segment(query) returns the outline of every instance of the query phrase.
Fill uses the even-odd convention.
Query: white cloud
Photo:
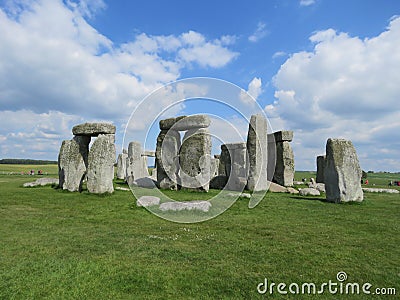
[[[315,4],[316,1],[314,0],[300,0],[300,5],[303,6],[309,6]]]
[[[268,34],[268,30],[266,28],[266,24],[262,22],[259,22],[257,25],[257,27],[254,33],[248,37],[248,40],[251,42],[257,42],[263,38]]]
[[[239,54],[227,48],[235,41],[233,36],[224,36],[211,40],[199,33],[192,31],[178,35],[158,36],[139,34],[131,41],[118,45],[92,27],[86,20],[105,7],[103,0],[60,1],[50,0],[19,0],[6,2],[5,8],[0,8],[0,111],[7,111],[7,120],[20,120],[21,111],[25,112],[26,119],[20,125],[24,128],[17,131],[30,135],[33,131],[31,124],[42,115],[58,113],[84,121],[97,119],[114,121],[118,125],[124,123],[137,103],[145,96],[164,84],[178,79],[182,69],[194,63],[201,67],[219,68],[225,66]],[[7,137],[9,148],[14,147],[3,125],[6,119],[1,118],[0,136]],[[14,132],[14,137],[21,136]],[[2,156],[9,152],[1,152]]]
[[[255,104],[259,96],[262,92],[262,83],[261,78],[254,77],[250,83],[249,83],[247,92],[243,90],[241,91],[240,96],[240,100],[245,103],[250,104]]]
[[[274,59],[281,57],[283,57],[287,55],[287,53],[283,51],[278,51],[274,53],[272,57]]]
[[[400,135],[400,109],[398,105],[400,94],[400,85],[397,84],[400,65],[400,18],[391,21],[387,30],[375,37],[363,39],[352,37],[345,33],[338,33],[331,29],[314,33],[309,39],[314,44],[314,51],[295,53],[283,64],[274,79],[276,101],[266,107],[266,112],[280,119],[281,124],[295,131],[295,139],[300,143],[294,144],[297,158],[303,168],[315,168],[314,156],[325,151],[325,140],[330,137],[341,137],[353,140],[365,167],[378,170],[385,166],[391,170],[400,170],[400,162],[393,163],[400,155],[399,139]],[[385,157],[378,153],[381,144],[391,150],[391,156]],[[385,165],[391,159],[390,164]]]

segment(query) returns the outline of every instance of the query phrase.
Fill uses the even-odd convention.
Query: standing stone
[[[214,157],[215,158],[211,158],[211,169],[210,174],[211,178],[215,177],[219,175],[218,171],[219,167],[219,159]]]
[[[231,167],[231,163],[230,155],[228,149],[224,143],[223,145],[221,145],[220,163],[219,166],[219,175],[222,176],[229,176]],[[227,171],[228,169],[229,171],[229,172]]]
[[[180,135],[178,131],[172,130],[161,130],[157,138],[156,152],[155,155],[156,159],[155,159],[157,182],[160,188],[164,189],[168,189],[177,190],[178,186],[178,181],[179,159],[178,154],[181,143],[180,140]],[[166,128],[163,126],[161,126],[161,120],[160,123],[160,128]]]
[[[293,186],[294,172],[294,156],[293,151],[288,141],[281,142],[276,142],[276,163],[274,177],[274,181],[279,184],[283,186]]]
[[[114,142],[115,138],[114,134],[99,134],[97,138],[93,143],[90,150],[88,158],[87,185],[88,191],[91,193],[101,194],[106,193],[112,193],[114,190],[113,186],[114,170],[114,166],[116,151]]]
[[[125,179],[126,177],[126,163],[128,156],[128,154],[123,152],[124,153],[119,154],[117,160],[117,178],[120,179]]]
[[[267,177],[267,122],[265,118],[261,113],[256,115],[252,115],[250,121],[247,140],[247,148],[249,160],[249,173],[247,185],[248,189],[252,191],[258,191],[267,190],[268,186]]]
[[[190,129],[186,132],[182,142],[179,155],[180,171],[180,183],[182,188],[186,189],[202,191],[208,192],[209,188],[211,163],[211,136],[207,128]]]
[[[325,155],[321,155],[323,156],[317,156],[316,160],[317,168],[316,182],[319,183],[324,183],[324,175],[325,159]]]
[[[345,202],[354,201],[361,202],[363,199],[363,192],[361,186],[361,179],[362,173],[356,151],[351,141],[340,139],[328,139],[326,146],[326,162],[324,172],[324,177],[326,193],[326,199],[331,202]]]
[[[128,155],[126,161],[126,182],[130,183],[138,179],[143,178],[149,176],[147,169],[147,157],[142,155],[143,151],[140,142],[134,141],[129,143],[128,150]]]
[[[60,150],[58,158],[59,180],[59,185],[62,189],[70,191],[81,191],[82,186],[82,182],[85,178],[88,161],[88,146],[90,142],[90,137],[84,136],[76,136],[71,140],[67,140],[63,141]]]
[[[223,150],[226,162],[225,167],[226,165],[225,172],[228,178],[227,189],[237,191],[242,191],[245,187],[247,183],[248,177],[248,166],[247,147],[245,141],[240,143],[235,143],[225,144],[221,146]],[[228,152],[228,155],[225,153]]]
[[[269,178],[273,177],[272,178],[273,182],[277,183],[283,186],[293,186],[294,172],[294,155],[290,143],[293,139],[293,131],[279,131],[272,134],[268,134],[268,172]],[[273,176],[270,175],[270,168],[274,163],[275,167],[273,170]]]

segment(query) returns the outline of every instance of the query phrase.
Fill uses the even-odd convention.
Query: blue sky
[[[400,171],[400,109],[398,103],[400,88],[398,72],[400,65],[400,3],[396,0],[376,1],[287,0],[275,1],[134,1],[81,0],[0,0],[0,158],[31,158],[55,160],[62,140],[72,138],[72,125],[88,121],[111,121],[117,126],[117,150],[121,147],[125,127],[133,110],[146,95],[166,84],[190,77],[211,77],[225,80],[247,91],[255,98],[257,106],[233,97],[231,101],[243,111],[246,119],[259,109],[263,110],[269,119],[272,130],[294,130],[295,138],[292,144],[295,154],[296,169],[315,169],[315,156],[323,153],[327,137],[351,138],[356,147],[362,168],[366,170]],[[215,111],[216,115],[234,124],[243,139],[247,129],[246,121],[230,113],[229,109],[215,108],[208,102],[192,102],[172,107],[165,115],[175,115]],[[149,117],[157,110],[157,106],[166,107],[170,105],[173,97],[168,94],[164,100],[146,105],[147,111],[134,119],[142,128],[133,128],[128,138],[143,141],[152,121]],[[225,125],[216,119],[213,130],[220,132],[224,141],[232,142],[230,134],[224,133]],[[156,129],[152,129],[145,147],[154,149]]]

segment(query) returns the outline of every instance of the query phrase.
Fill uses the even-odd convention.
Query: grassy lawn
[[[194,224],[181,224],[169,222],[154,216],[145,209],[136,207],[133,195],[125,191],[116,191],[113,195],[105,196],[64,192],[50,187],[22,188],[22,184],[39,176],[3,174],[0,178],[0,299],[252,299],[280,298],[303,299],[379,299],[377,295],[330,295],[327,290],[323,295],[291,295],[281,296],[275,291],[273,295],[257,293],[257,285],[266,278],[271,282],[297,283],[314,282],[317,286],[330,280],[337,282],[336,275],[340,270],[348,274],[347,282],[372,283],[372,289],[395,287],[398,296],[400,292],[400,195],[366,193],[362,204],[332,204],[321,201],[324,197],[303,197],[284,194],[267,194],[264,200],[254,209],[247,209],[248,200],[239,200],[226,212],[211,221]],[[184,200],[205,195],[180,191],[173,193],[176,198]],[[7,167],[0,165],[0,171],[21,171],[20,166]],[[57,166],[47,166],[49,175],[56,176]],[[396,296],[387,296],[382,299],[395,299]],[[31,167],[24,167],[28,172]]]

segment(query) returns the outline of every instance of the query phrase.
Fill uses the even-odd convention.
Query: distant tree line
[[[0,164],[13,164],[32,165],[44,165],[53,164],[57,164],[57,161],[43,160],[25,159],[1,159],[0,162]]]

